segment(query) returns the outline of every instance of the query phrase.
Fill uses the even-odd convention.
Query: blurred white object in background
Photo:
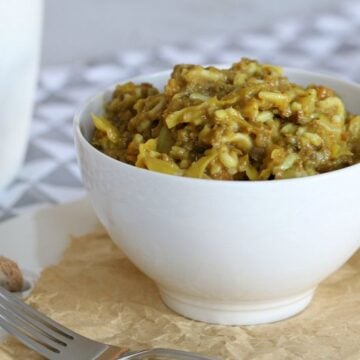
[[[4,188],[13,179],[22,163],[26,148],[32,112],[39,61],[42,20],[43,0],[0,0],[0,47],[1,51],[0,62],[0,189]]]

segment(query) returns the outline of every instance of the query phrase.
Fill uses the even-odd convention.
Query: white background
[[[131,49],[150,49],[163,44],[169,44],[189,40],[193,37],[233,34],[239,33],[243,30],[262,26],[281,21],[292,16],[307,16],[325,8],[331,8],[337,0],[183,0],[46,0],[43,51],[43,64],[59,64],[67,62],[81,61]]]

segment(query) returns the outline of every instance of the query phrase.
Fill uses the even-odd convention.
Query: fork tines
[[[36,351],[40,352],[48,357],[53,358],[55,354],[60,353],[61,348],[66,347],[68,341],[74,339],[74,333],[58,324],[27,305],[5,289],[0,286],[0,322],[2,327],[25,344]]]

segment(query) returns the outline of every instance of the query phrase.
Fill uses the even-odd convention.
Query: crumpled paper
[[[125,257],[104,232],[98,232],[77,238],[73,238],[60,263],[44,270],[27,302],[60,323],[85,336],[103,342],[135,349],[153,347],[168,347],[190,350],[223,359],[243,360],[248,359],[266,360],[297,359],[342,359],[356,360],[360,359],[360,252],[354,255],[351,260],[322,284],[317,291],[314,300],[308,308],[300,314],[290,319],[272,324],[242,327],[213,325],[190,320],[176,314],[163,304],[156,287],[152,281],[144,275]],[[42,359],[30,350],[11,338],[0,345],[0,359]]]

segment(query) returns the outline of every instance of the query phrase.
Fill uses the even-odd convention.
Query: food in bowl
[[[347,112],[341,98],[329,87],[311,84],[305,87],[292,83],[283,74],[282,68],[247,59],[243,59],[227,69],[194,65],[176,65],[162,93],[149,83],[134,84],[130,82],[117,86],[110,101],[105,104],[105,115],[92,117],[96,128],[91,143],[100,150],[114,158],[135,166],[164,173],[199,178],[227,180],[259,180],[291,178],[319,174],[351,165],[360,161],[360,116]]]
[[[165,303],[176,312],[191,318],[214,323],[243,325],[277,321],[299,313],[309,304],[318,284],[342,265],[360,246],[359,204],[360,200],[360,164],[319,175],[280,181],[215,181],[164,175],[132,166],[106,155],[90,144],[95,130],[91,114],[102,114],[104,103],[110,99],[114,89],[112,85],[95,95],[81,107],[74,120],[75,139],[83,180],[93,207],[112,239],[135,265],[150,278],[154,280]],[[290,81],[303,85],[317,83],[333,89],[341,96],[348,109],[355,114],[360,114],[360,85],[329,76],[296,69],[284,69]],[[127,80],[136,83],[151,83],[160,89],[168,82],[170,70]]]

